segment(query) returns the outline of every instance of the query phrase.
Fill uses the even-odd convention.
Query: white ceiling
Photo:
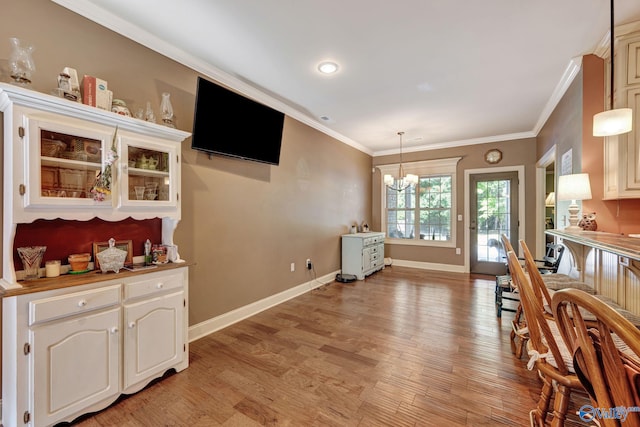
[[[604,0],[204,0],[52,0],[68,8],[292,116],[372,155],[397,152],[399,131],[405,131],[405,151],[535,136],[576,71],[580,56],[594,52],[608,35],[610,2]],[[640,0],[616,0],[615,25],[640,20]],[[316,65],[327,58],[340,63],[339,72],[329,77],[318,74]]]

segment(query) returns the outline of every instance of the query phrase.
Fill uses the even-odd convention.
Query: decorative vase
[[[11,50],[9,57],[9,61],[10,75],[13,80],[13,84],[24,86],[31,84],[31,78],[32,74],[35,70],[35,64],[32,55],[34,48],[29,44],[23,45],[18,38],[10,38]]]
[[[173,114],[173,109],[170,98],[170,94],[167,92],[162,93],[161,110],[162,124],[171,128],[175,128]]]
[[[46,250],[46,246],[33,246],[29,247],[24,247],[16,248],[23,264],[25,280],[31,280],[39,278],[39,269],[42,262],[43,256]]]

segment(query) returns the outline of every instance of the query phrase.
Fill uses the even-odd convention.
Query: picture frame
[[[132,240],[120,240],[116,241],[114,247],[126,251],[127,253],[124,263],[125,266],[129,266],[133,264],[133,259]],[[93,251],[94,269],[100,269],[100,267],[98,259],[97,254],[109,248],[109,241],[103,242],[93,242]]]

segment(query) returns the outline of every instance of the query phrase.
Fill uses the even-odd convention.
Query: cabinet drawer
[[[173,274],[169,274],[157,275],[153,278],[147,279],[125,284],[124,295],[125,300],[135,298],[169,290],[183,288],[183,276],[180,272]]]
[[[121,300],[121,284],[100,288],[32,301],[29,304],[29,325],[51,320],[87,312],[114,305],[119,304]]]

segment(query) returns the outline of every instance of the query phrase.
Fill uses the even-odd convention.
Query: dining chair
[[[564,253],[565,247],[560,244],[551,243],[547,243],[546,247],[546,251],[544,257],[540,260],[536,260],[537,267],[541,274],[552,274],[557,273],[561,261]]]
[[[556,427],[564,426],[572,390],[583,390],[581,383],[575,373],[571,354],[564,342],[554,319],[545,313],[542,295],[538,294],[527,277],[515,253],[511,250],[507,255],[511,274],[519,290],[523,310],[527,323],[529,338],[527,342],[527,352],[530,357],[527,367],[531,369],[536,368],[542,380],[542,387],[536,408],[530,411],[530,418],[531,426],[538,427],[549,425]],[[552,396],[553,404],[550,422],[547,421]]]
[[[640,413],[628,408],[640,409],[640,330],[612,308],[595,297],[575,289],[566,289],[554,293],[552,300],[552,310],[557,320],[559,329],[573,356],[576,372],[591,399],[592,406],[581,408],[579,415],[585,421],[595,418],[603,427],[640,427]],[[583,312],[588,312],[596,318],[595,326],[591,326],[583,318]]]
[[[514,301],[518,301],[513,320],[511,322],[510,342],[512,353],[519,359],[521,358],[527,341],[529,339],[526,321],[522,311],[522,305],[518,296],[518,290],[513,281],[509,272],[508,263],[507,261],[507,274],[508,272],[511,294],[515,297],[502,297],[502,289],[501,291],[500,299],[509,299]],[[507,235],[502,233],[501,239],[505,254],[509,252],[514,252],[513,248]],[[497,288],[495,292],[499,292]]]

